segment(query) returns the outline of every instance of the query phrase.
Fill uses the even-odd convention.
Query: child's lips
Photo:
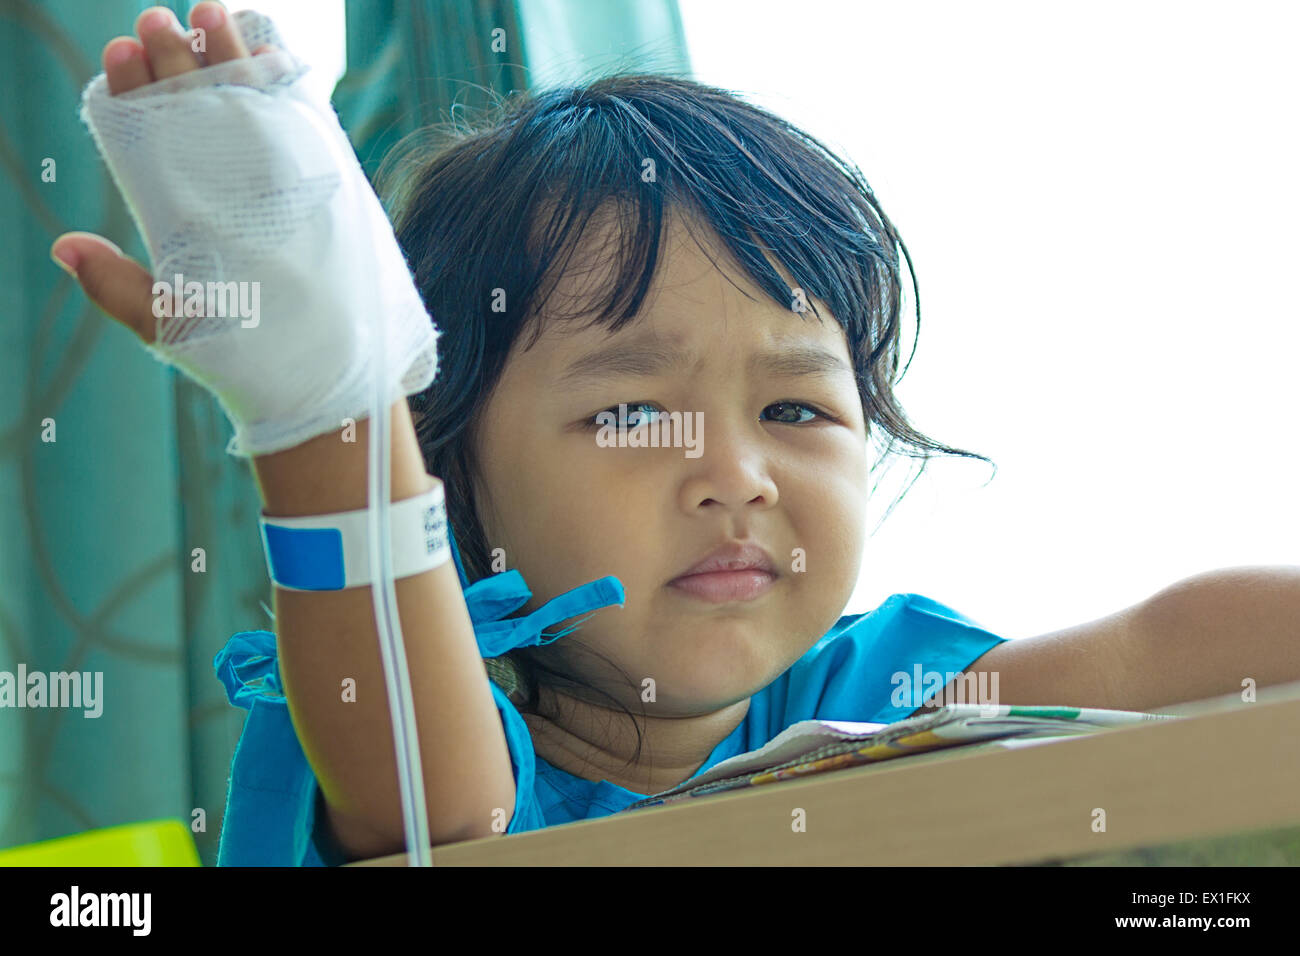
[[[670,586],[691,597],[713,603],[722,603],[753,600],[770,590],[776,578],[775,574],[756,568],[735,571],[718,571],[682,576],[670,582]]]

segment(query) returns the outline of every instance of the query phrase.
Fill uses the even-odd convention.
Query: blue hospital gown
[[[893,594],[872,612],[844,616],[794,664],[752,697],[746,718],[709,754],[695,776],[730,757],[760,748],[792,723],[813,718],[887,723],[905,718],[920,705],[920,698],[895,705],[895,673],[959,672],[1004,640],[950,608],[919,594]],[[233,705],[250,710],[233,758],[218,854],[218,866],[325,866],[345,862],[335,845],[315,824],[324,817],[317,781],[296,737],[280,682],[274,633],[259,630],[236,633],[214,659],[214,667]],[[506,833],[516,833],[613,814],[646,797],[605,781],[588,781],[556,768],[535,753],[527,727],[515,706],[497,684],[489,682],[503,725],[516,782],[516,800]],[[568,618],[624,601],[619,579],[610,575],[564,593],[524,618],[505,619],[532,596],[518,571],[512,570],[484,578],[468,588],[453,537],[452,549],[482,657],[495,657],[514,647],[546,643],[571,632],[577,625],[543,638],[540,632]]]

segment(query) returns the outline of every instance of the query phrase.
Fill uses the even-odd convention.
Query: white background
[[[1183,577],[1220,567],[1300,563],[1300,510],[1297,506],[1297,273],[1300,153],[1296,131],[1300,5],[1277,3],[988,3],[680,0],[693,69],[698,80],[735,90],[809,131],[858,164],[913,254],[922,300],[920,345],[898,393],[914,425],[934,439],[995,458],[999,475],[979,460],[937,458],[868,544],[862,578],[847,613],[872,609],[891,593],[914,591],[946,603],[1007,638],[1030,636],[1089,621],[1129,606]],[[870,528],[900,488],[906,460],[872,504]]]
[[[346,60],[346,41],[344,11],[344,0],[252,0],[248,3],[226,4],[232,10],[251,8],[269,17],[275,24],[287,48],[312,66],[307,79],[317,91],[327,98],[344,71]]]

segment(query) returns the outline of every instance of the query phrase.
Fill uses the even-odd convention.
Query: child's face
[[[641,314],[613,337],[603,327],[577,331],[587,320],[549,324],[530,352],[517,345],[485,410],[476,451],[483,479],[477,494],[489,551],[504,548],[505,566],[519,570],[534,594],[526,610],[598,577],[615,574],[625,587],[626,606],[597,609],[582,626],[545,648],[548,662],[608,691],[639,712],[641,698],[597,658],[576,649],[582,641],[620,665],[639,688],[646,677],[655,679],[656,702],[643,705],[660,716],[699,714],[742,700],[763,687],[801,656],[840,616],[854,588],[864,547],[868,462],[864,421],[845,336],[821,301],[801,315],[777,305],[735,268],[731,277],[754,297],[747,299],[704,257],[674,215],[652,289]],[[709,604],[668,583],[723,542],[742,538],[757,541],[773,558],[779,573],[768,591],[751,600]],[[698,458],[681,447],[602,447],[582,422],[621,402],[642,413],[679,411],[702,423]],[[559,381],[570,363],[606,346],[633,344],[648,333],[688,351],[693,359],[680,369],[648,375],[619,374],[560,386]],[[749,357],[770,351],[785,355],[793,346],[822,348],[842,360],[842,367],[824,375],[747,372]],[[570,267],[551,301],[567,309],[589,281],[604,279],[596,246],[595,274],[582,277]],[[783,401],[812,407],[772,407]]]

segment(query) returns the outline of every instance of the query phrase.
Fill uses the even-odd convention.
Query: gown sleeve
[[[988,630],[969,617],[922,594],[902,593],[892,595],[873,611],[845,617],[786,673],[773,689],[777,705],[770,713],[772,735],[799,720],[818,719],[889,723],[907,718],[930,694],[1006,639]]]

